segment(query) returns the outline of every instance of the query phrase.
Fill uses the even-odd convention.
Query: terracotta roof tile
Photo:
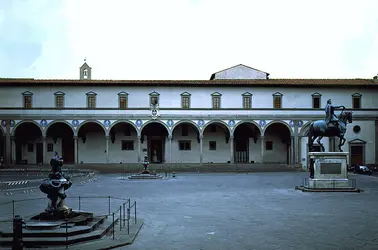
[[[241,79],[228,79],[206,80],[88,80],[66,79],[43,79],[21,78],[0,78],[0,86],[26,86],[24,85],[33,86],[56,85],[75,86],[92,85],[113,86],[124,86],[131,85],[135,86],[140,85],[140,86],[151,85],[156,86],[193,85],[221,85],[234,86],[238,85],[243,86],[243,85],[256,86],[280,86],[284,85],[289,86],[364,86],[378,86],[378,83],[372,79],[255,79],[257,80],[249,79],[245,80]]]

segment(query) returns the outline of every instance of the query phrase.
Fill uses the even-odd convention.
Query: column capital
[[[16,140],[16,137],[14,136],[12,136],[10,137],[12,141]]]
[[[105,139],[108,140],[109,138],[109,136],[105,136]]]
[[[234,138],[234,136],[230,136],[229,138],[233,140]]]
[[[264,139],[264,135],[261,135],[260,138],[263,139]]]
[[[204,135],[203,137],[203,134],[200,134],[199,137],[201,139],[203,139]]]
[[[168,139],[171,140],[172,140],[172,135],[168,135]]]
[[[75,140],[78,140],[78,136],[73,136],[74,141]]]
[[[141,135],[137,135],[137,139],[141,139]]]

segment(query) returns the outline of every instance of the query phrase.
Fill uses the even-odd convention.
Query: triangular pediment
[[[241,64],[239,64],[223,70],[222,70],[212,74],[210,80],[219,79],[268,79],[269,73]]]
[[[188,92],[184,92],[180,94],[182,95],[180,96],[190,96],[192,95]]]
[[[218,92],[215,92],[210,95],[212,96],[222,96],[222,94]]]
[[[148,95],[153,96],[159,96],[160,94],[155,91],[152,92]]]
[[[128,92],[122,91],[118,93],[118,95],[122,95],[125,96],[126,95],[130,95],[127,93]]]
[[[65,93],[61,91],[58,91],[53,94],[55,95],[65,95]]]
[[[362,95],[358,93],[355,93],[351,96],[354,97],[361,97]]]
[[[26,91],[21,94],[23,95],[33,95],[33,93],[29,91]]]
[[[89,92],[87,92],[86,95],[96,95],[98,94],[92,91]]]
[[[283,96],[283,94],[279,92],[277,92],[272,95],[274,96]]]
[[[252,93],[248,92],[246,92],[241,95],[243,96],[252,96]]]
[[[89,67],[89,66],[85,61],[84,64],[79,68],[82,69],[91,69],[91,67]]]
[[[348,142],[350,144],[366,144],[367,142],[363,140],[359,139],[355,139]]]

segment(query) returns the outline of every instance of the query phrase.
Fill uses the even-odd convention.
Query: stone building
[[[48,163],[54,150],[64,157],[66,163],[139,163],[146,151],[152,163],[257,163],[307,165],[307,129],[312,120],[324,119],[326,101],[331,98],[334,104],[346,105],[347,110],[353,111],[353,123],[348,125],[346,137],[347,141],[342,150],[350,152],[350,162],[372,164],[378,162],[378,82],[376,78],[372,79],[271,79],[267,73],[241,64],[212,74],[210,80],[92,80],[92,68],[85,62],[80,69],[80,80],[56,79],[0,79],[0,139],[0,152],[8,164],[27,164]],[[338,141],[324,138],[323,142],[327,150],[333,151]],[[159,107],[152,113],[151,104],[157,102]]]

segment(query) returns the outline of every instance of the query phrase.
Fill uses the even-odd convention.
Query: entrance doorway
[[[362,145],[351,145],[350,148],[351,153],[350,151],[351,159],[351,166],[356,165],[363,165],[364,163],[364,146]]]
[[[36,164],[42,163],[43,165],[43,143],[36,143]]]
[[[234,162],[237,163],[248,163],[249,161],[249,139],[248,137],[246,138],[235,139],[235,149]]]
[[[74,139],[72,138],[64,138],[66,139],[62,139],[62,158],[64,159],[64,163],[71,164],[75,163],[74,162]]]
[[[155,137],[150,137],[152,138],[148,138],[148,152],[149,162],[154,163],[163,163],[165,162],[164,157],[164,139],[160,137],[159,138]]]

